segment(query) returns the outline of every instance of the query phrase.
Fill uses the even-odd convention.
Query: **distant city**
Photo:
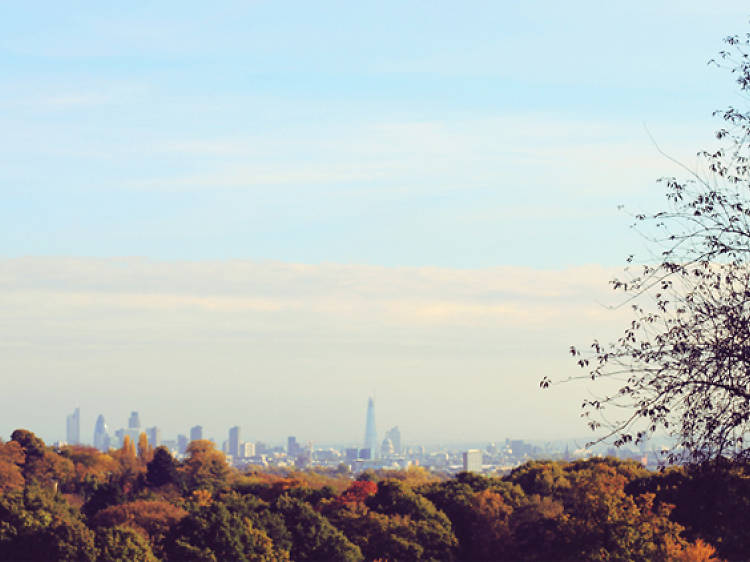
[[[219,444],[216,439],[204,435],[203,425],[196,425],[172,439],[165,439],[159,426],[143,427],[137,410],[130,413],[126,426],[113,431],[102,414],[97,417],[91,441],[82,440],[80,426],[80,409],[76,408],[66,419],[66,440],[55,445],[91,445],[101,451],[121,448],[127,437],[136,444],[144,433],[151,447],[166,447],[176,459],[186,458],[190,441],[208,439],[226,454],[228,463],[240,470],[251,467],[289,469],[306,469],[317,468],[343,470],[356,473],[369,469],[406,469],[412,466],[421,466],[430,471],[451,475],[464,471],[492,474],[504,473],[527,461],[536,459],[569,460],[603,455],[636,460],[649,468],[657,466],[659,451],[641,445],[637,450],[601,445],[588,449],[575,443],[561,441],[540,445],[516,439],[506,439],[502,442],[489,442],[482,448],[462,448],[440,446],[404,445],[400,428],[396,425],[385,432],[383,440],[379,441],[376,427],[374,399],[369,397],[366,410],[364,438],[361,447],[342,446],[317,449],[312,441],[298,441],[297,436],[288,436],[286,446],[258,441],[243,441],[241,426],[229,427],[226,439]]]

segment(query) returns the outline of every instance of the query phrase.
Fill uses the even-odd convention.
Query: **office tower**
[[[161,444],[161,432],[158,427],[154,426],[146,429],[146,433],[148,441],[151,447],[156,448]]]
[[[482,467],[482,452],[477,449],[471,449],[463,453],[463,468],[464,472],[480,472]]]
[[[121,428],[114,431],[114,439],[109,443],[115,448],[121,448],[124,444],[126,434],[130,437],[125,428]],[[131,442],[136,443],[131,437]]]
[[[203,438],[203,430],[202,426],[198,425],[196,425],[190,429],[190,441],[202,440]]]
[[[103,415],[99,415],[96,422],[93,441],[94,447],[104,452],[108,451],[110,447],[110,440],[109,429],[104,419]]]
[[[67,416],[66,421],[66,439],[68,444],[75,445],[80,444],[80,412],[79,408],[76,408],[73,413]]]
[[[187,447],[188,443],[188,437],[183,434],[179,434],[177,438],[177,445],[178,453],[184,455],[186,452]]]
[[[297,441],[295,436],[289,436],[287,442],[287,455],[293,458],[300,454],[301,448]]]
[[[345,450],[345,458],[346,462],[351,463],[358,459],[358,452],[359,452],[357,448],[348,448],[346,449]]]
[[[378,444],[375,423],[374,402],[372,398],[368,398],[368,402],[365,433],[364,442],[364,449],[369,449],[373,458],[376,454]]]
[[[238,458],[240,453],[240,426],[235,426],[229,429],[228,452],[233,458]]]
[[[397,425],[386,432],[386,438],[390,440],[393,446],[393,451],[395,455],[399,455],[402,453],[401,444],[401,436],[400,431]]]
[[[138,412],[134,411],[132,411],[130,417],[129,416],[128,427],[130,429],[138,429],[141,427]]]
[[[363,448],[359,450],[359,459],[368,460],[372,459],[373,458],[372,449],[367,448]]]

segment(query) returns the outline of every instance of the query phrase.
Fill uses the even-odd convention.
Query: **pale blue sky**
[[[51,439],[61,439],[64,417],[79,404],[87,436],[100,411],[118,428],[132,409],[170,436],[200,422],[219,440],[230,425],[243,425],[246,439],[360,440],[368,393],[377,390],[380,427],[400,425],[407,441],[567,437],[585,432],[576,410],[586,389],[572,386],[540,395],[539,378],[578,373],[567,356],[568,345],[615,336],[625,319],[599,305],[610,296],[606,281],[640,243],[617,206],[655,210],[662,202],[656,177],[680,172],[652,146],[643,123],[666,151],[691,167],[696,151],[712,144],[713,110],[731,104],[747,109],[727,72],[706,66],[727,34],[748,31],[747,2],[431,2],[5,2],[0,9],[0,371],[4,376],[0,436],[24,425]]]
[[[550,267],[599,262],[619,263],[632,244],[617,204],[639,204],[670,165],[657,156],[641,125],[645,122],[670,152],[687,158],[710,141],[712,109],[736,101],[729,75],[704,64],[720,48],[723,35],[745,30],[746,8],[738,2],[710,8],[707,3],[495,2],[242,2],[205,2],[59,3],[5,3],[0,14],[0,194],[0,255],[134,255],[165,259],[270,259],[309,263],[325,262],[473,267],[513,264]]]

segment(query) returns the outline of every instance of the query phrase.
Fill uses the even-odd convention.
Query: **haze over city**
[[[282,443],[288,435],[317,442],[360,442],[367,396],[376,396],[380,427],[400,426],[406,443],[428,443],[570,438],[589,435],[577,413],[587,385],[567,385],[540,392],[540,378],[579,374],[567,353],[569,345],[618,334],[624,317],[606,283],[641,244],[619,204],[636,211],[662,200],[656,177],[682,173],[656,146],[690,167],[697,149],[711,145],[712,110],[738,100],[734,85],[721,71],[704,64],[721,46],[720,39],[747,20],[744,3],[634,3],[618,6],[595,3],[378,3],[376,8],[340,2],[309,3],[227,2],[218,7],[195,2],[134,3],[126,9],[92,3],[83,10],[55,3],[3,6],[0,28],[0,367],[3,378],[0,435],[27,426],[49,442],[64,439],[64,417],[80,406],[82,431],[87,440],[101,412],[113,426],[124,426],[131,410],[172,436],[198,423],[218,438],[238,424],[248,439]]]

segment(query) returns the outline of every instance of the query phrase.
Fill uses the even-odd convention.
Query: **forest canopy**
[[[314,471],[273,474],[253,470],[242,472],[230,467],[210,442],[194,441],[185,460],[176,460],[165,448],[135,450],[131,442],[106,454],[88,446],[49,447],[30,431],[18,430],[0,449],[0,559],[25,560],[303,560],[349,561],[402,560],[594,560],[613,559],[688,560],[743,559],[750,548],[750,532],[743,523],[750,496],[750,473],[729,465],[708,475],[698,470],[676,467],[664,473],[651,473],[634,461],[600,458],[571,462],[531,461],[500,477],[463,473],[449,479],[436,478],[417,466],[404,471],[372,471],[359,475]]]

